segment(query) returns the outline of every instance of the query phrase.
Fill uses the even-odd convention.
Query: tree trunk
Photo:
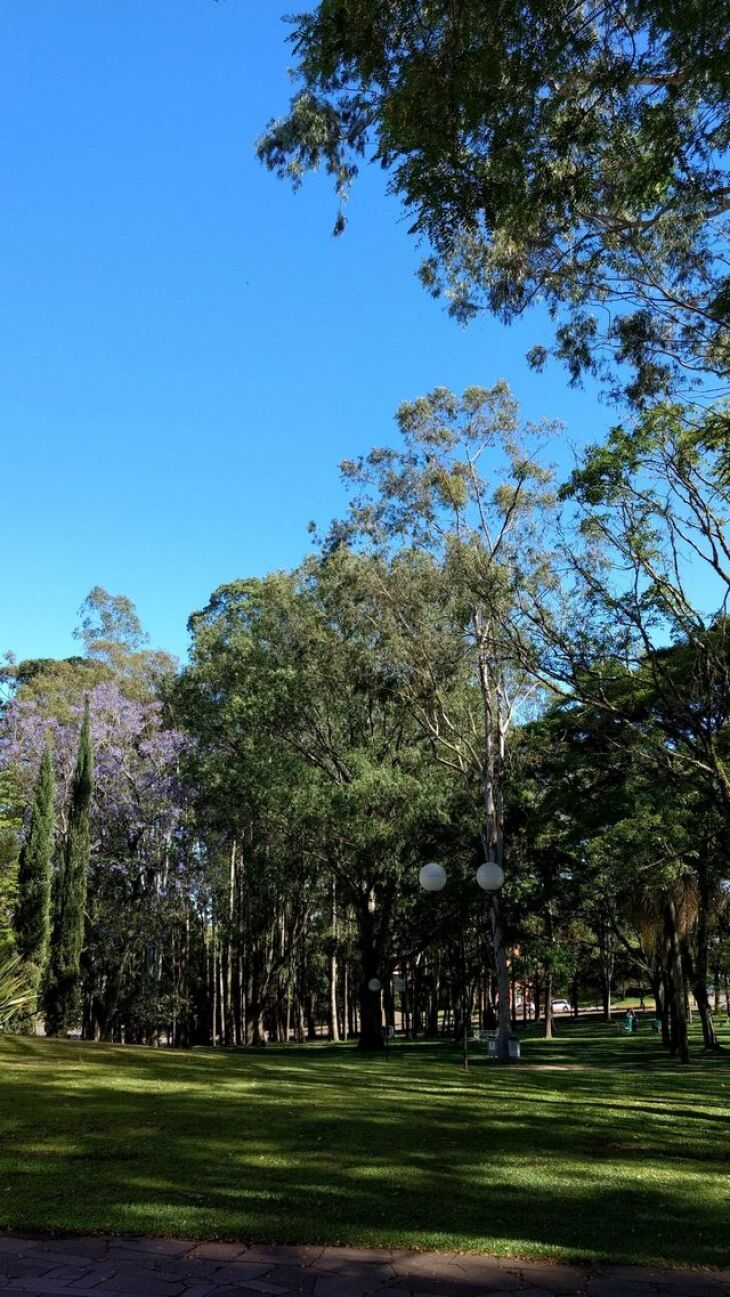
[[[553,982],[552,969],[548,967],[545,972],[545,1008],[543,1037],[548,1040],[553,1038],[552,986]]]
[[[697,928],[697,957],[692,984],[694,996],[701,1018],[704,1049],[717,1051],[721,1049],[714,1027],[711,1008],[707,991],[708,953],[708,914],[710,901],[709,888],[705,872],[702,867],[699,871],[699,910]]]
[[[360,1009],[360,1030],[358,1040],[358,1049],[365,1051],[378,1051],[384,1048],[382,1021],[381,990],[371,990],[368,984],[377,971],[377,963],[369,961],[363,964],[363,971],[359,988],[358,1000]],[[369,974],[370,969],[374,970]]]
[[[428,1010],[427,1020],[425,1033],[428,1038],[437,1038],[439,1030],[440,984],[439,965],[437,957],[429,983]]]
[[[490,897],[490,913],[498,993],[497,1015],[498,1019],[496,1046],[496,1056],[500,1061],[508,1062],[510,1058],[509,1050],[511,1030],[509,977],[501,916],[501,902],[496,893]]]
[[[381,983],[383,974],[383,956],[377,938],[376,900],[374,890],[370,888],[358,898],[356,912],[360,949],[361,973],[358,991],[358,1000],[360,1011],[360,1028],[357,1048],[363,1051],[377,1051],[385,1048],[382,1026],[382,994],[380,989],[372,990],[369,983],[376,980]]]
[[[686,988],[676,921],[676,910],[674,902],[671,898],[666,898],[664,910],[664,939],[665,957],[672,993],[671,1015],[672,1029],[671,1054],[679,1053],[682,1062],[689,1062],[689,1056],[686,1005]]]
[[[337,937],[336,885],[333,879],[331,893],[331,946],[329,962],[329,1037],[332,1042],[339,1042],[340,1038],[338,1016]]]
[[[460,998],[460,1009],[457,1034],[456,1038],[461,1040],[462,1046],[462,1066],[466,1072],[469,1068],[468,1045],[469,1039],[469,1020],[470,1016],[468,998],[468,982],[464,928],[462,921],[459,944]]]
[[[411,973],[410,966],[404,962],[402,975],[404,983],[401,1001],[402,1009],[402,1025],[405,1038],[409,1041],[412,1037],[411,1004]]]
[[[357,1035],[358,1027],[355,994],[351,979],[348,970],[348,987],[347,1006],[348,1028],[348,1034],[351,1038]]]
[[[671,1009],[673,996],[671,980],[667,972],[663,969],[660,981],[660,990],[656,1001],[662,1005],[661,1020],[661,1030],[662,1044],[664,1048],[670,1049],[672,1041],[671,1014]]]
[[[612,1009],[611,1000],[614,963],[615,959],[611,934],[606,915],[601,913],[598,923],[599,958],[603,1019],[605,1023],[610,1023],[612,1019]]]

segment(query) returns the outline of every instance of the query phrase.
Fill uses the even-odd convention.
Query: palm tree
[[[20,956],[15,953],[7,941],[0,945],[0,1034],[8,1028],[12,1019],[20,1013],[32,1011],[35,1007],[36,994],[28,980],[27,970]]]

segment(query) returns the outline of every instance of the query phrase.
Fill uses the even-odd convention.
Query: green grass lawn
[[[505,1068],[476,1055],[468,1075],[459,1070],[457,1053],[450,1045],[402,1044],[385,1057],[362,1057],[350,1046],[271,1047],[257,1052],[147,1050],[15,1037],[0,1039],[0,1228],[158,1234],[278,1242],[314,1242],[467,1250],[533,1256],[727,1266],[730,1241],[730,1055],[695,1058],[686,1068],[666,1059],[648,1034],[631,1038],[598,1023],[562,1021],[555,1042],[524,1037],[522,1065]]]

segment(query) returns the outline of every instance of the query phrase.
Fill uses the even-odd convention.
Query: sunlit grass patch
[[[18,1038],[0,1040],[0,1225],[7,1228],[150,1233],[280,1242],[310,1242],[439,1248],[513,1254],[727,1265],[730,1193],[730,1069],[726,1058],[696,1056],[686,1068],[666,1059],[650,1036],[629,1038],[597,1022],[560,1022],[557,1040],[545,1043],[532,1029],[523,1039],[523,1065],[505,1068],[487,1061],[475,1046],[472,1069],[464,1075],[453,1047],[436,1044],[396,1045],[388,1057],[360,1056],[352,1046],[274,1047],[259,1051],[162,1051]]]

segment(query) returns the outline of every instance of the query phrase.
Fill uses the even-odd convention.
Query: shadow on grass
[[[629,1056],[621,1041],[581,1024],[557,1043],[526,1040],[524,1057],[556,1062],[581,1052],[585,1071],[500,1068],[477,1056],[468,1075],[461,1072],[449,1046],[420,1044],[394,1048],[389,1057],[363,1057],[350,1047],[271,1048],[257,1053],[156,1051],[17,1039],[0,1043],[0,1222],[7,1227],[161,1233],[278,1242],[334,1242],[716,1265],[727,1264],[728,1121],[730,1106],[730,1069],[725,1060],[678,1069],[643,1047]]]

